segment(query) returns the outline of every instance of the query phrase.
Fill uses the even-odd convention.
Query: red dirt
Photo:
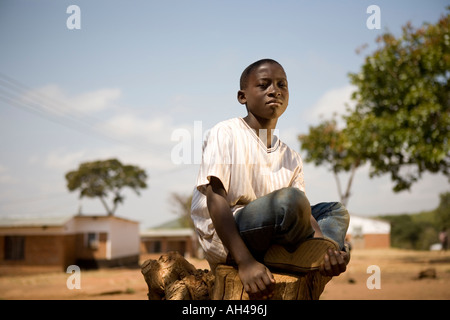
[[[354,250],[347,271],[338,277],[333,278],[327,285],[321,297],[322,300],[375,300],[380,299],[393,300],[397,299],[408,300],[450,300],[450,252],[422,252],[393,249],[373,249],[371,250]],[[119,268],[85,271],[81,271],[81,289],[68,289],[66,283],[70,275],[62,271],[49,270],[48,268],[15,268],[0,266],[0,299],[7,300],[147,300],[147,286],[139,268],[133,269]],[[372,274],[367,272],[367,268],[372,265],[377,265],[380,269],[380,289],[369,289],[366,284],[367,280]],[[436,278],[417,279],[420,272],[433,267],[436,272]],[[198,268],[203,269],[210,268],[205,260],[187,259]],[[141,263],[149,258],[157,259],[159,256],[141,256]]]

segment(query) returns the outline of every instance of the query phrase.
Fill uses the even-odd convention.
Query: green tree
[[[450,192],[448,192],[440,194],[440,203],[438,207],[435,211],[435,217],[437,226],[440,230],[443,229],[450,229]]]
[[[333,173],[335,179],[341,203],[347,205],[349,200],[352,183],[356,170],[363,162],[359,156],[357,150],[354,150],[348,138],[346,131],[338,129],[336,120],[334,118],[330,120],[324,120],[318,126],[309,126],[309,133],[297,136],[301,144],[301,150],[306,152],[305,161],[312,163],[317,166],[326,165]],[[339,174],[343,172],[348,172],[350,173],[345,190],[342,187]]]
[[[391,224],[391,243],[393,247],[420,250],[429,250],[430,246],[438,242],[439,241],[438,234],[440,230],[445,230],[450,228],[450,192],[440,194],[440,204],[436,209],[429,211],[424,211],[417,213],[411,214],[389,215],[379,216],[379,218],[389,221]]]
[[[415,30],[408,22],[402,29],[402,35],[397,38],[388,32],[376,39],[380,47],[366,59],[359,73],[349,73],[350,80],[357,88],[352,97],[356,102],[356,108],[346,118],[350,141],[354,148],[360,150],[361,157],[369,161],[371,166],[370,177],[390,173],[396,192],[409,189],[412,184],[420,179],[423,172],[441,173],[449,177],[450,152],[449,148],[450,128],[450,14],[446,14],[435,24],[424,24]]]
[[[95,198],[98,197],[101,201],[106,210],[108,215],[114,215],[119,203],[123,203],[124,197],[121,192],[124,187],[129,187],[139,195],[139,190],[147,187],[146,183],[147,175],[145,171],[136,166],[130,165],[124,165],[116,159],[108,159],[110,160],[87,162],[80,164],[78,169],[73,171],[68,172],[65,176],[67,183],[67,188],[71,191],[80,190],[80,198],[85,197]],[[112,207],[108,206],[106,199],[109,193],[113,195]]]
[[[419,224],[415,222],[411,214],[402,214],[400,215],[395,215],[379,216],[384,220],[390,221],[391,227],[391,243],[392,247],[407,249],[415,249],[420,238],[420,236],[424,228],[422,224]]]

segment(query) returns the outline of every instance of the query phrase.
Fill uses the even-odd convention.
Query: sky
[[[387,31],[400,36],[402,25],[409,21],[417,27],[426,22],[435,23],[446,11],[449,1],[383,1],[379,0],[309,1],[233,1],[128,1],[0,0],[0,218],[13,217],[69,216],[75,214],[106,214],[99,199],[79,198],[79,192],[68,192],[64,174],[75,169],[83,162],[115,158],[126,164],[140,166],[148,175],[148,187],[138,195],[130,190],[124,190],[125,199],[115,215],[140,222],[141,229],[153,227],[177,218],[171,194],[189,195],[195,186],[203,137],[209,128],[222,120],[246,116],[246,110],[236,99],[241,72],[251,63],[262,58],[272,58],[283,64],[289,83],[290,97],[288,109],[277,123],[280,139],[302,154],[297,136],[334,113],[343,114],[347,105],[352,106],[350,96],[354,89],[347,74],[359,72],[366,56],[377,49],[376,38]],[[409,191],[394,194],[389,175],[370,179],[367,165],[356,171],[348,207],[350,214],[369,217],[384,214],[412,213],[437,208],[440,194],[450,190],[448,180],[442,175],[425,174]],[[304,163],[307,196],[312,204],[325,201],[339,201],[335,180],[328,168]],[[372,5],[378,5],[380,28],[368,28],[367,22],[375,12],[366,10]],[[190,147],[190,153],[179,154],[180,147]],[[71,5],[76,5],[79,11],[73,11]]]

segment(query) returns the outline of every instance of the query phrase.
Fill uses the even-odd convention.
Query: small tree
[[[425,24],[417,30],[409,24],[404,25],[402,35],[397,38],[388,32],[376,39],[380,46],[375,52],[367,57],[359,73],[349,73],[351,82],[357,87],[357,91],[352,95],[356,103],[356,108],[347,118],[347,127],[352,144],[359,149],[362,155],[371,165],[370,177],[390,173],[395,192],[409,189],[411,185],[420,179],[423,172],[441,173],[450,178],[450,39],[450,14],[446,14],[435,24]]]
[[[69,191],[80,190],[80,198],[85,197],[95,198],[98,197],[101,201],[106,210],[108,215],[114,215],[119,203],[123,203],[124,197],[121,193],[124,187],[129,187],[139,195],[139,189],[147,188],[146,181],[147,176],[144,170],[136,166],[128,165],[124,165],[116,159],[108,159],[110,160],[88,162],[82,163],[77,170],[68,172],[65,176]],[[113,194],[113,203],[111,208],[107,205],[106,198],[108,194]]]
[[[298,138],[301,143],[301,150],[306,151],[305,161],[314,163],[316,166],[327,165],[333,173],[336,181],[338,191],[342,204],[347,205],[349,200],[352,183],[356,170],[362,163],[358,153],[352,147],[347,137],[346,131],[337,129],[337,121],[333,118],[332,120],[326,120],[314,127],[310,125],[308,134],[299,135]],[[350,172],[350,175],[344,192],[338,175],[343,172]]]
[[[170,201],[174,207],[173,212],[178,215],[179,215],[180,219],[181,225],[186,228],[194,228],[193,222],[191,218],[191,212],[192,194],[188,195],[184,195],[177,193],[173,192],[170,197]]]

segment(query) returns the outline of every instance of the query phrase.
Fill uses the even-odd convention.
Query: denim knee
[[[242,238],[251,252],[256,256],[260,256],[268,249],[271,244],[279,244],[288,247],[296,247],[300,242],[313,235],[314,231],[310,224],[311,208],[309,202],[304,193],[300,190],[296,188],[282,188],[255,200],[250,203],[244,208],[235,214],[235,220]]]
[[[274,193],[273,203],[275,210],[277,231],[284,237],[287,242],[296,242],[305,236],[305,232],[309,234],[313,231],[310,222],[310,204],[304,192],[303,192],[297,188],[289,187],[281,189]]]
[[[332,239],[336,241],[342,249],[344,245],[345,234],[346,235],[350,220],[350,216],[347,210],[344,205],[338,202],[327,202],[325,203],[320,203],[311,207],[313,216],[317,221],[322,232],[324,236]]]

